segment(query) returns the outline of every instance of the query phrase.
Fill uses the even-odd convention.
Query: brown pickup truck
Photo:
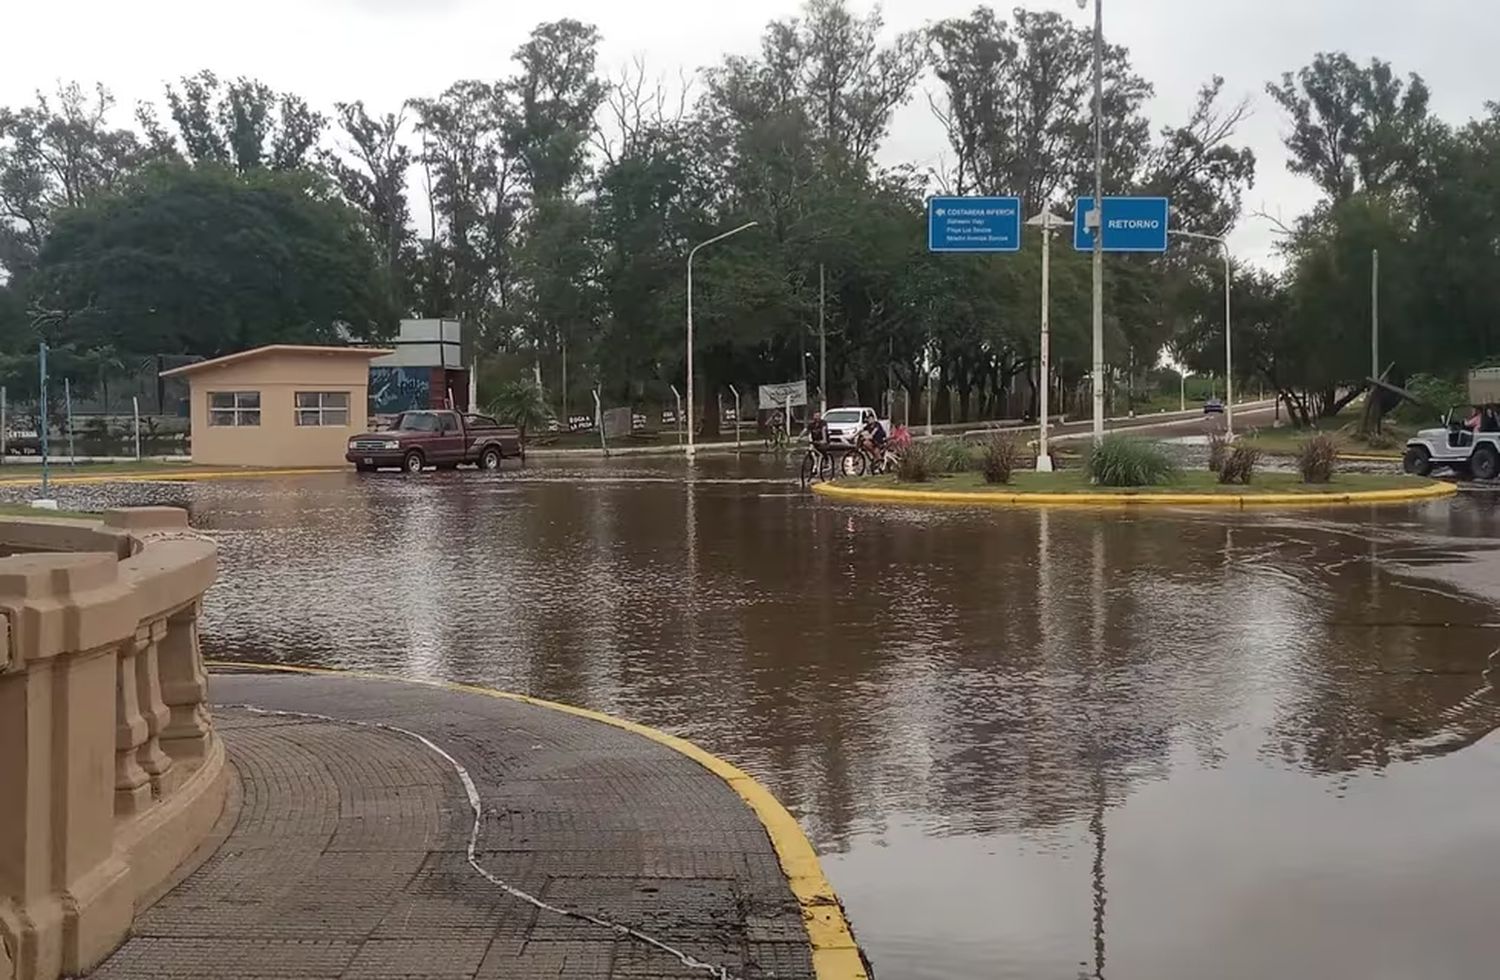
[[[407,411],[395,416],[389,429],[357,435],[349,440],[346,457],[362,473],[385,467],[398,467],[410,473],[417,473],[430,466],[440,469],[453,469],[462,464],[473,464],[485,470],[497,470],[505,458],[524,458],[524,449],[518,432],[513,426],[503,426],[491,417],[444,410]]]

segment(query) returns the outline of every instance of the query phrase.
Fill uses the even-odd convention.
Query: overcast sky
[[[510,73],[509,56],[539,20],[570,16],[595,24],[602,31],[601,69],[611,72],[637,55],[645,58],[650,72],[669,75],[715,63],[727,53],[755,54],[766,21],[796,14],[799,0],[577,0],[532,4],[485,0],[270,0],[234,5],[208,0],[9,0],[0,16],[0,104],[15,105],[58,79],[107,82],[126,108],[140,99],[160,100],[163,82],[206,67],[223,76],[252,75],[281,90],[295,91],[325,113],[336,100],[364,99],[373,110],[395,109],[406,97],[435,95],[456,78],[494,79]],[[1287,173],[1279,136],[1286,122],[1264,94],[1264,82],[1306,64],[1318,50],[1346,50],[1361,62],[1375,55],[1391,62],[1400,74],[1420,73],[1432,87],[1434,108],[1445,119],[1460,120],[1479,113],[1486,99],[1500,99],[1500,62],[1494,51],[1493,0],[1104,0],[1106,36],[1130,47],[1136,68],[1157,88],[1150,110],[1155,124],[1182,120],[1199,84],[1216,73],[1226,76],[1226,95],[1251,97],[1254,110],[1241,135],[1259,157],[1257,184],[1247,197],[1248,210],[1264,209],[1291,218],[1311,205],[1315,192],[1305,181]],[[883,157],[935,166],[945,147],[921,91],[896,118]],[[890,0],[882,6],[889,32],[971,11],[975,0]],[[1235,249],[1249,258],[1264,258],[1273,240],[1266,222],[1247,217],[1235,234]],[[1089,17],[1071,0],[1025,0],[1023,7],[1058,10],[1082,23]]]

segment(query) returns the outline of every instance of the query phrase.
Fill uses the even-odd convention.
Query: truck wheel
[[[491,446],[485,449],[481,455],[479,461],[479,468],[482,470],[500,470],[502,457],[500,450],[497,447]]]
[[[1403,457],[1403,471],[1409,474],[1425,477],[1432,472],[1432,464],[1429,451],[1424,446],[1412,446],[1407,449]]]
[[[355,468],[357,473],[368,473],[375,472],[376,468],[374,465],[360,464],[356,464]]]
[[[1500,474],[1500,454],[1490,445],[1481,445],[1475,449],[1470,458],[1470,464],[1475,478],[1481,480],[1488,481],[1496,479]]]
[[[402,466],[404,471],[410,474],[416,474],[421,472],[425,466],[425,461],[423,455],[417,451],[411,451],[404,456]]]

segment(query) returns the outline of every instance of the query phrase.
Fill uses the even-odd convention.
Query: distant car
[[[835,446],[853,446],[857,434],[863,426],[862,420],[867,412],[873,414],[873,409],[865,407],[841,407],[830,409],[823,414],[823,419],[827,423],[829,444]],[[887,420],[880,420],[888,435],[892,430],[891,422]]]
[[[1223,401],[1215,397],[1211,397],[1204,402],[1203,411],[1204,415],[1213,414],[1222,414],[1226,411]]]

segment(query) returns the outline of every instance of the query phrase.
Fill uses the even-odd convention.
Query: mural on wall
[[[415,409],[427,408],[430,404],[431,368],[381,367],[372,367],[370,371],[369,392],[369,410],[371,415],[387,415]]]

